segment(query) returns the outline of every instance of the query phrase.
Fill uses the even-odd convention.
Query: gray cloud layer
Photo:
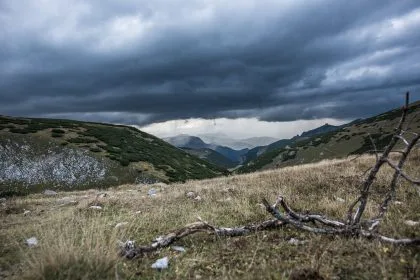
[[[401,104],[401,92],[412,90],[414,99],[420,99],[420,7],[419,1],[354,0],[278,1],[271,0],[241,1],[180,0],[130,1],[84,1],[72,0],[50,1],[25,1],[3,0],[0,4],[0,113],[15,115],[50,115],[139,124],[192,117],[215,118],[257,117],[262,120],[284,121],[330,117],[340,119],[358,118],[380,112]]]

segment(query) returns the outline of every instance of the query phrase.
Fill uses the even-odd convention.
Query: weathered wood
[[[211,225],[205,221],[201,221],[193,223],[160,237],[156,238],[152,244],[138,247],[122,247],[120,254],[129,259],[136,258],[142,256],[146,253],[151,252],[170,246],[175,242],[185,237],[199,232],[203,232],[217,236],[230,237],[247,235],[259,231],[276,229],[284,225],[284,223],[276,219],[260,222],[237,227],[218,227]]]

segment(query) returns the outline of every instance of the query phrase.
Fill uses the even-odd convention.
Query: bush
[[[97,153],[103,151],[101,149],[96,147],[94,147],[90,148],[90,151],[93,152]]]
[[[55,128],[50,131],[53,133],[59,134],[63,134],[66,132],[64,130]]]

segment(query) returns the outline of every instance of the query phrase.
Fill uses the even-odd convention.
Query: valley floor
[[[0,278],[23,279],[288,279],[292,273],[306,269],[316,270],[325,279],[402,279],[416,275],[420,277],[420,248],[394,246],[364,239],[324,236],[298,231],[287,226],[269,231],[261,231],[247,236],[226,238],[200,233],[180,240],[175,244],[186,248],[186,253],[167,248],[134,260],[127,260],[118,256],[118,241],[134,240],[137,245],[148,245],[155,237],[196,221],[198,216],[216,226],[235,226],[272,219],[260,204],[263,196],[273,203],[278,194],[282,194],[296,210],[322,213],[343,220],[349,205],[357,196],[363,172],[374,163],[374,157],[364,156],[354,160],[329,160],[320,163],[202,181],[190,181],[184,184],[126,185],[104,191],[94,190],[60,193],[56,196],[35,194],[25,197],[9,198],[0,205]],[[406,221],[420,221],[420,200],[415,188],[402,181],[397,194],[397,203],[393,203],[380,229],[383,234],[393,237],[419,237],[420,225]],[[374,216],[392,175],[390,169],[384,167],[375,183],[371,195],[373,199],[365,213],[369,216]],[[415,177],[420,177],[420,151],[414,151],[405,171]],[[169,257],[170,267],[160,272],[150,267],[156,260],[165,256]],[[38,245],[30,248],[24,242],[31,237],[38,238]],[[102,209],[91,209],[92,205],[100,206]],[[290,239],[302,241],[293,244]]]

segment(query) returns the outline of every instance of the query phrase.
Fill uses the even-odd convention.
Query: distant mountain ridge
[[[205,142],[211,144],[219,146],[223,146],[231,148],[235,150],[251,149],[258,146],[262,146],[270,144],[278,140],[278,139],[271,137],[254,137],[242,139],[235,139],[231,138],[224,134],[220,133],[213,133],[211,134],[200,134],[196,136],[199,137]]]
[[[196,136],[192,136],[183,134],[177,136],[164,138],[162,139],[170,144],[182,149],[191,154],[201,154],[200,158],[205,159],[214,164],[217,164],[217,162],[225,162],[222,166],[227,164],[232,167],[241,164],[243,161],[243,156],[247,153],[249,149],[235,150],[229,147],[212,144],[207,144],[200,138]],[[203,152],[207,149],[215,151],[219,155],[212,154],[208,152]],[[226,157],[224,161],[220,157],[220,156]],[[216,158],[218,159],[216,161],[212,160]],[[197,150],[194,152],[191,150]]]

